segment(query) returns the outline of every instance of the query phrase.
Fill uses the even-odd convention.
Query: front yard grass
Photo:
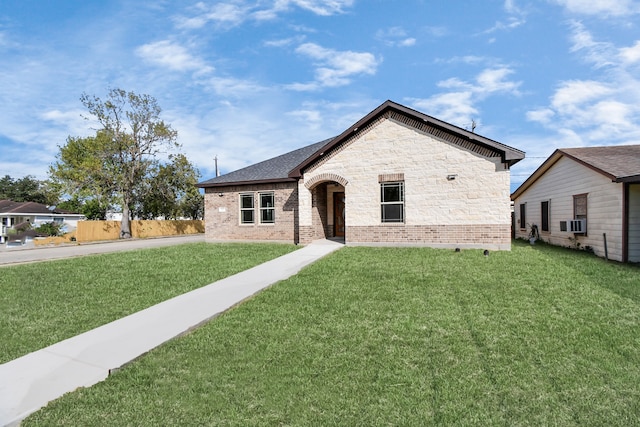
[[[495,252],[486,257],[479,251],[455,251],[411,248],[376,248],[346,247],[307,268],[295,276],[268,289],[191,333],[160,347],[91,388],[70,393],[27,419],[23,425],[213,425],[217,426],[318,425],[454,425],[509,426],[522,425],[631,426],[640,424],[640,268],[603,261],[587,254],[541,245],[532,246],[516,241],[511,252]]]
[[[155,249],[131,251],[114,254],[94,255],[73,259],[4,267],[0,268],[0,364],[107,323],[171,298],[229,276],[294,250],[295,245],[273,244],[219,244],[197,243]]]

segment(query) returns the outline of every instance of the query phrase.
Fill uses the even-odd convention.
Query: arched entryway
[[[344,178],[334,174],[321,174],[305,182],[305,186],[311,193],[311,225],[310,229],[311,233],[311,240],[324,238],[341,240],[345,239],[347,226],[347,198],[346,187],[348,182]]]

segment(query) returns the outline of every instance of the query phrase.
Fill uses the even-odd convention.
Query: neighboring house
[[[0,200],[0,243],[6,242],[9,230],[19,224],[27,222],[36,227],[44,223],[52,222],[65,225],[70,228],[75,228],[79,220],[85,219],[84,215],[67,212],[48,207],[45,205],[33,202],[15,202],[8,200]]]
[[[615,146],[557,149],[513,194],[516,237],[527,237],[532,225],[536,225],[541,239],[555,245],[592,249],[596,255],[623,262],[640,262],[640,145]]]
[[[511,249],[510,167],[525,157],[523,152],[395,103],[387,101],[338,136],[200,183],[205,190],[205,219],[207,240],[264,240],[285,241],[305,244],[323,238],[343,238],[347,244],[402,244],[443,247]]]

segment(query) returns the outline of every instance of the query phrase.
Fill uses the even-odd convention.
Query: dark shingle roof
[[[518,189],[510,196],[513,201],[518,197],[534,183],[562,157],[567,157],[609,178],[614,182],[627,182],[640,183],[640,145],[624,145],[620,146],[610,146],[588,147],[556,149],[537,170],[532,173]]]
[[[334,138],[331,138],[281,155],[264,161],[199,183],[197,187],[210,187],[223,186],[231,184],[241,184],[258,181],[263,182],[274,182],[289,181],[293,180],[289,176],[290,171],[323,147]]]
[[[484,155],[501,157],[503,162],[513,165],[524,158],[524,152],[460,128],[391,101],[386,101],[337,137],[328,139],[239,170],[199,183],[197,187],[213,187],[233,185],[240,185],[259,182],[279,182],[295,180],[301,177],[304,169],[353,136],[356,131],[367,126],[381,116],[394,113],[403,120],[403,124],[406,120],[419,128],[426,127],[428,132],[435,132],[442,137],[448,137],[447,141],[454,142],[467,149],[471,149]]]
[[[616,181],[626,181],[635,177],[640,179],[640,145],[624,145],[622,146],[613,146],[591,147],[559,149],[560,152],[578,161],[588,165],[609,176]]]
[[[56,214],[81,215],[72,212],[59,210],[54,207],[50,208],[43,204],[32,202],[16,202],[9,200],[0,200],[0,214],[13,214],[36,215],[42,214],[45,215]]]

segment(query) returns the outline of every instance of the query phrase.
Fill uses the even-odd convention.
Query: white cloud
[[[158,41],[159,42],[149,43],[141,46],[136,49],[136,54],[148,62],[158,65],[163,66],[175,71],[194,71],[200,73],[207,73],[213,71],[213,67],[206,64],[200,59],[190,54],[186,48],[174,42],[168,40]]]
[[[552,109],[546,108],[541,108],[543,109],[533,110],[526,113],[527,120],[538,122],[544,124],[549,124],[552,118],[554,117],[555,113]]]
[[[419,108],[423,108],[426,113],[464,128],[480,114],[476,104],[490,96],[502,93],[519,96],[519,90],[520,82],[511,81],[506,78],[513,73],[512,69],[502,66],[502,67],[484,69],[477,75],[473,81],[465,81],[458,78],[451,78],[438,82],[438,87],[450,90],[425,99],[413,99],[412,103]]]
[[[256,95],[261,92],[265,92],[267,89],[259,84],[248,80],[244,80],[231,77],[211,77],[213,78],[206,79],[200,82],[200,84],[212,90],[219,95],[233,97],[239,97],[247,95]]]
[[[581,22],[574,21],[571,24],[572,33],[570,38],[572,42],[571,52],[584,53],[584,59],[599,68],[609,66],[615,63],[612,56],[613,47],[611,43],[595,41],[590,33]]]
[[[550,0],[553,2],[565,8],[570,12],[575,14],[590,15],[603,17],[616,16],[623,16],[636,14],[640,12],[640,6],[634,0]]]
[[[626,70],[630,66],[636,64],[640,59],[640,42],[636,42],[633,46],[619,48],[612,43],[596,41],[582,23],[572,23],[572,39],[574,43],[570,51],[582,56],[585,61],[592,64],[594,70],[599,70],[601,74],[588,80],[575,79],[561,82],[549,100],[549,105],[527,112],[527,118],[555,131],[563,136],[576,135],[575,139],[566,139],[584,145],[640,143],[640,79],[637,72]]]
[[[202,28],[210,22],[223,26],[234,26],[238,25],[246,20],[250,13],[250,8],[246,6],[233,3],[218,2],[212,5],[208,5],[202,2],[198,2],[193,8],[195,16],[189,18],[180,16],[175,19],[178,28],[193,29]]]
[[[509,93],[513,95],[518,95],[520,94],[518,89],[521,84],[521,82],[510,81],[506,79],[510,74],[513,74],[513,70],[507,67],[502,67],[498,68],[492,68],[483,70],[476,78],[477,85],[476,87],[478,92],[482,94],[492,94],[498,92],[502,92]]]
[[[557,90],[551,100],[551,104],[556,110],[560,110],[572,113],[579,109],[587,102],[599,99],[612,93],[612,89],[606,85],[597,81],[592,80],[586,81],[575,80],[571,81],[563,82]]]
[[[210,23],[223,28],[238,26],[246,21],[266,21],[276,19],[280,14],[288,12],[296,7],[313,13],[320,16],[328,16],[345,13],[345,9],[351,7],[355,0],[279,0],[264,2],[249,2],[240,0],[236,1],[217,2],[211,5],[200,2],[193,7],[191,17],[179,16],[175,18],[176,25],[180,28],[189,29],[199,29]]]
[[[435,95],[426,99],[412,99],[410,100],[414,106],[424,112],[441,120],[460,126],[470,123],[473,117],[478,115],[479,111],[473,106],[473,93],[470,91],[462,91],[460,92],[452,92]]]
[[[506,22],[501,21],[497,21],[494,26],[482,32],[484,34],[488,34],[493,33],[499,31],[507,31],[512,30],[525,24],[526,20],[514,17],[509,17]]]
[[[636,41],[635,45],[630,47],[620,48],[619,51],[619,55],[623,62],[627,64],[631,64],[635,63],[640,62],[640,41]]]
[[[291,89],[296,90],[314,90],[323,87],[335,87],[347,85],[351,82],[351,78],[356,75],[363,74],[374,75],[380,62],[373,54],[365,52],[339,51],[325,48],[314,43],[306,43],[299,46],[295,51],[314,60],[316,68],[315,72],[316,78],[314,82],[308,83],[297,83],[287,86]]]
[[[72,109],[64,111],[57,109],[55,109],[43,112],[40,117],[48,122],[50,126],[61,129],[69,135],[88,135],[92,133],[94,129],[98,129],[100,127],[98,121],[88,115],[87,110]]]
[[[509,13],[517,13],[519,12],[519,8],[516,6],[515,1],[516,0],[505,0],[504,7],[505,10]]]
[[[282,39],[266,41],[264,43],[265,46],[270,47],[284,47],[292,45],[301,43],[304,39],[304,36],[301,36],[297,37],[293,37]]]
[[[380,40],[387,45],[390,46],[408,47],[416,45],[416,39],[408,36],[407,32],[401,27],[392,27],[385,30],[378,30],[376,33],[376,38]]]
[[[274,10],[288,10],[291,4],[298,7],[312,12],[321,16],[327,16],[344,13],[345,8],[351,7],[354,3],[355,0],[276,0],[274,6]]]

